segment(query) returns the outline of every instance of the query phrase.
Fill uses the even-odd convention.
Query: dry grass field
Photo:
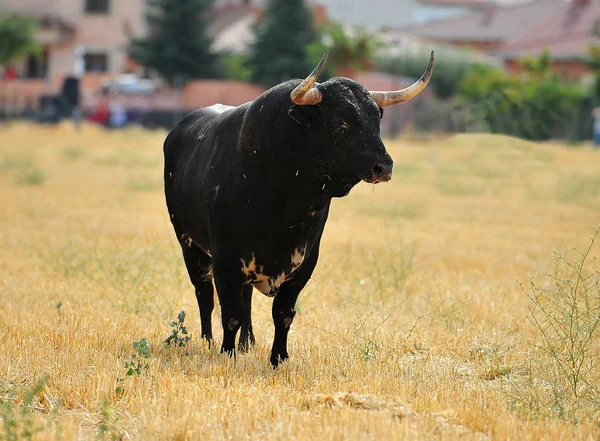
[[[0,129],[0,439],[53,440],[91,439],[192,440],[485,440],[598,439],[600,435],[597,360],[600,348],[594,325],[598,319],[598,294],[592,278],[586,291],[567,280],[567,294],[580,290],[575,308],[564,309],[560,300],[537,298],[563,334],[549,338],[557,344],[549,349],[539,329],[552,333],[538,311],[539,327],[533,322],[528,287],[533,275],[546,297],[554,292],[540,273],[555,271],[558,250],[577,265],[581,258],[573,248],[587,249],[595,226],[600,225],[600,154],[589,147],[573,148],[486,135],[418,138],[414,137],[387,143],[396,165],[392,182],[376,186],[360,184],[348,197],[334,201],[316,271],[301,295],[289,340],[290,360],[274,371],[267,361],[272,339],[271,300],[255,292],[253,313],[257,346],[234,362],[201,342],[198,309],[167,214],[162,189],[162,145],[165,133],[133,130],[111,133],[89,125],[77,133],[68,125],[50,129],[18,124]],[[162,343],[171,333],[170,323],[183,308],[191,340],[186,347],[166,347]],[[565,370],[556,362],[583,358],[579,371]],[[150,343],[149,358],[131,344],[144,338]],[[219,310],[216,306],[212,321],[220,345]],[[582,270],[593,275],[594,261]],[[600,242],[589,255],[599,254]],[[127,373],[133,353],[135,366]]]

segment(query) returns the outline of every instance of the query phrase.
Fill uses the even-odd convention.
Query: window
[[[106,72],[108,69],[108,55],[104,53],[86,53],[84,56],[85,72]]]
[[[85,0],[85,13],[102,14],[107,14],[109,11],[109,0]]]
[[[44,48],[41,54],[37,55],[31,55],[26,58],[25,65],[25,71],[24,73],[26,78],[46,78],[48,70],[49,54],[47,48]]]

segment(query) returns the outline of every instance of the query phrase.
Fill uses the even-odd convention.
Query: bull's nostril
[[[383,168],[379,165],[377,164],[373,166],[372,171],[374,176],[376,177],[380,177],[383,173]]]

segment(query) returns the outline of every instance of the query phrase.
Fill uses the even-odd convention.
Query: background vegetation
[[[6,67],[10,62],[26,55],[35,54],[39,53],[40,47],[35,38],[35,32],[37,28],[37,23],[34,19],[18,14],[8,14],[6,15],[0,15],[0,68]]]

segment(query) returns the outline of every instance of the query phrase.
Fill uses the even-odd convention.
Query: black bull
[[[380,139],[380,119],[383,113],[382,107],[406,101],[420,92],[428,82],[433,68],[433,54],[427,70],[421,79],[406,89],[389,92],[371,92],[348,78],[334,78],[320,84],[316,80],[327,58],[327,51],[320,64],[307,79],[289,81],[273,87],[251,102],[235,107],[217,105],[195,111],[184,117],[168,135],[164,144],[165,167],[164,174],[167,207],[199,305],[203,338],[212,341],[211,315],[214,305],[213,278],[221,308],[223,332],[222,352],[234,354],[236,333],[241,328],[238,348],[242,351],[255,342],[251,320],[251,302],[253,287],[273,298],[272,315],[275,330],[270,362],[275,366],[288,358],[287,336],[295,314],[294,307],[299,294],[310,278],[318,259],[319,247],[332,198],[345,196],[360,180],[373,183],[388,181],[391,177],[393,162]]]

